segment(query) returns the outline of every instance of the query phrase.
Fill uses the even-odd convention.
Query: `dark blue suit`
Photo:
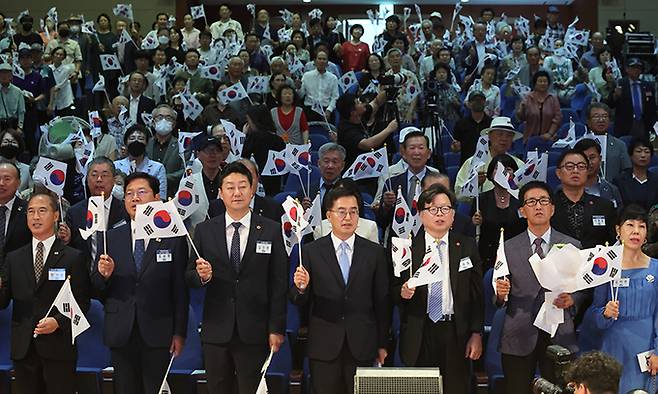
[[[92,284],[104,304],[105,314],[104,342],[112,350],[112,362],[115,369],[115,385],[118,393],[157,392],[169,362],[169,349],[173,335],[185,337],[188,318],[188,291],[184,281],[184,274],[188,256],[188,247],[185,237],[150,239],[144,253],[141,272],[137,272],[134,259],[130,224],[125,224],[109,231],[107,235],[107,251],[109,256],[113,258],[115,265],[112,275],[107,281],[100,275],[97,263],[91,276]],[[169,261],[158,262],[156,258],[157,251],[168,251],[170,255]],[[101,240],[98,251],[103,246]]]

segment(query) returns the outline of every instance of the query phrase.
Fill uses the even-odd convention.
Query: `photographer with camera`
[[[595,351],[585,353],[573,362],[566,374],[566,381],[575,394],[613,394],[617,393],[622,365],[604,352]]]
[[[395,77],[396,99],[397,110],[400,122],[413,123],[417,118],[417,113],[416,108],[418,100],[418,96],[407,94],[410,85],[414,85],[417,89],[421,88],[414,73],[406,69],[402,69],[402,51],[397,48],[391,48],[387,53],[387,58],[391,68],[386,73],[387,76],[391,75]],[[396,77],[401,74],[401,78]]]
[[[425,110],[426,114],[435,114],[444,121],[451,122],[455,122],[460,119],[459,113],[462,104],[458,93],[452,83],[449,65],[442,63],[438,63],[434,69],[433,73],[429,75],[429,79],[423,84],[423,91],[425,99]]]

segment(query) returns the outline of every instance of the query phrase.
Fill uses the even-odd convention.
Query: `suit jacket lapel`
[[[261,219],[259,215],[252,213],[251,220],[245,253],[241,260],[240,267],[241,272],[249,261],[250,261],[256,250],[256,244],[257,240],[261,238],[262,228]]]
[[[148,268],[155,260],[155,256],[156,252],[160,247],[162,242],[160,238],[155,239],[150,239],[146,248],[142,261],[142,267],[141,272],[138,273],[137,277],[140,278],[145,273]]]
[[[412,243],[412,273],[416,272],[422,263],[423,258],[425,255],[425,247],[426,249],[425,240],[425,233],[422,229],[416,236],[415,242]]]
[[[454,233],[450,232],[449,235],[448,245],[449,263],[449,270],[450,282],[452,290],[453,298],[455,294],[457,294],[456,290],[458,277],[459,268],[459,264],[461,259],[461,244]]]
[[[330,270],[333,272],[334,276],[343,289],[346,286],[343,277],[339,264],[338,260],[331,236],[331,232],[330,234],[321,239],[325,243],[322,248],[318,248],[324,251],[325,257],[326,262]],[[349,276],[348,281],[349,283]]]
[[[355,236],[354,248],[351,261],[350,268],[348,276],[348,282],[346,287],[349,288],[354,279],[353,279],[361,268],[362,264],[358,262],[360,262],[362,258],[363,250],[365,246],[361,241],[359,235]]]
[[[62,251],[64,246],[59,239],[56,238],[46,258],[39,282],[36,285],[36,290],[38,290],[48,278],[49,269],[57,265],[62,255]],[[32,271],[34,276],[34,267],[32,264]],[[33,258],[31,261],[33,262]],[[31,248],[31,241],[30,246]]]
[[[5,219],[9,220],[7,230],[5,234],[5,246],[7,242],[13,231],[16,225],[17,216],[22,214],[25,208],[23,204],[23,200],[16,197],[13,204],[12,209],[9,215],[10,216]]]

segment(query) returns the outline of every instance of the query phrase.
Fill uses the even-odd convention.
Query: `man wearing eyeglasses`
[[[606,148],[605,167],[605,179],[611,182],[623,171],[631,168],[632,164],[628,154],[626,144],[621,140],[608,132],[610,124],[610,109],[606,104],[595,102],[590,105],[588,109],[588,115],[587,126],[596,136],[606,136],[606,140],[607,144]]]
[[[523,186],[519,192],[522,205],[518,212],[526,218],[528,227],[526,231],[506,241],[504,246],[510,273],[509,277],[497,278],[495,304],[499,307],[506,307],[506,311],[496,312],[505,314],[500,343],[503,370],[506,382],[506,392],[512,394],[531,394],[531,383],[538,365],[543,377],[548,373],[547,368],[553,366],[546,356],[546,349],[549,345],[556,344],[569,348],[573,352],[577,352],[577,342],[573,320],[576,313],[575,306],[580,306],[585,296],[581,293],[561,293],[553,303],[557,308],[564,309],[564,323],[560,324],[554,337],[534,326],[534,321],[545,298],[545,291],[539,283],[528,261],[531,255],[536,254],[543,258],[554,244],[571,244],[580,248],[579,242],[551,227],[551,218],[556,210],[550,188],[545,182],[533,181]]]
[[[303,247],[302,264],[295,271],[290,296],[293,303],[300,307],[309,307],[309,340],[306,351],[310,361],[312,387],[315,394],[346,394],[354,392],[354,377],[357,367],[370,367],[375,362],[383,364],[386,358],[391,314],[389,291],[387,258],[384,248],[355,234],[359,218],[360,194],[352,189],[338,186],[325,195],[327,218],[332,224],[332,233]]]
[[[453,193],[440,184],[432,184],[420,195],[418,203],[423,228],[414,239],[412,245],[412,267],[393,280],[392,296],[400,309],[401,328],[399,341],[401,359],[407,367],[439,367],[444,380],[444,392],[454,394],[467,394],[470,376],[469,361],[479,359],[482,354],[482,333],[484,317],[483,308],[482,266],[475,240],[450,230],[454,222],[456,198]],[[432,247],[438,248],[434,254],[439,256],[440,281],[417,287],[410,287],[408,283],[411,273],[415,273],[424,262],[427,249]]]
[[[556,173],[561,183],[561,189],[555,193],[556,214],[552,218],[551,223],[554,228],[559,231],[581,241],[583,248],[589,248],[609,242],[611,244],[615,243],[616,233],[614,227],[616,220],[616,212],[611,202],[585,192],[585,188],[590,164],[588,158],[583,152],[571,149],[563,152],[559,159]]]
[[[104,192],[104,205],[107,224],[107,228],[111,229],[118,223],[128,218],[123,201],[117,199],[112,196],[112,192],[116,170],[113,162],[105,157],[99,157],[92,160],[89,165],[86,178],[90,196],[101,196]],[[89,198],[72,205],[66,214],[65,223],[60,224],[58,235],[61,240],[66,244],[85,253],[92,263],[96,261],[98,255],[97,244],[98,240],[96,231],[85,241],[80,234],[80,229],[86,229],[88,205]]]
[[[106,232],[107,252],[102,239],[97,243],[98,257],[91,276],[92,285],[98,298],[104,303],[104,344],[110,348],[112,365],[114,369],[114,382],[116,393],[153,393],[158,392],[172,355],[179,356],[183,350],[187,329],[189,296],[184,278],[188,255],[188,245],[185,237],[146,239],[136,239],[134,235],[136,210],[138,205],[160,200],[158,179],[144,172],[135,172],[125,179],[125,209],[131,221]]]

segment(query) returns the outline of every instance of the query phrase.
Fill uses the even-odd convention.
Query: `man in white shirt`
[[[215,40],[222,38],[225,31],[228,30],[233,30],[236,35],[238,40],[242,40],[244,37],[244,35],[241,24],[238,21],[231,19],[232,12],[229,5],[226,3],[220,4],[219,12],[220,20],[217,21],[211,24],[210,29],[212,34],[212,38]]]
[[[316,69],[305,73],[302,78],[302,84],[299,93],[300,97],[304,97],[304,104],[306,108],[306,116],[309,121],[321,121],[325,118],[331,122],[331,114],[336,106],[336,101],[339,97],[338,80],[336,76],[327,72],[328,56],[326,52],[319,51],[316,55],[315,62]],[[324,117],[311,109],[315,103],[319,103],[324,111]]]

